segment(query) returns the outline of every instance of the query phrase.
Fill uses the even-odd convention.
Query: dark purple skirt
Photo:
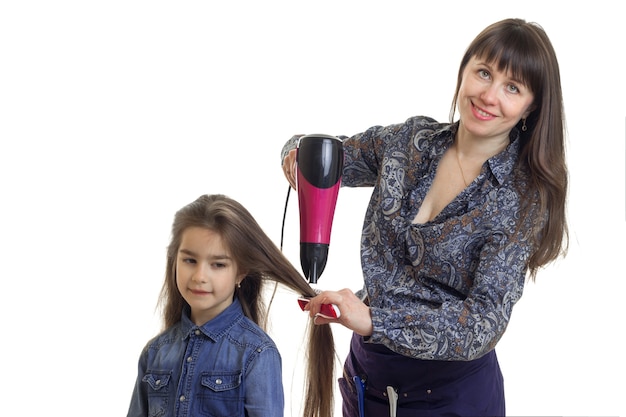
[[[415,359],[400,355],[379,344],[364,343],[362,336],[353,334],[350,350],[344,366],[344,376],[338,380],[343,402],[343,417],[384,417],[390,415],[389,395],[396,396],[387,387],[391,388],[397,395],[397,417],[448,416],[505,416],[505,405],[503,379],[494,350],[478,359],[471,361],[436,361]],[[364,394],[359,405],[359,387],[361,380]],[[365,414],[358,413],[360,406]]]

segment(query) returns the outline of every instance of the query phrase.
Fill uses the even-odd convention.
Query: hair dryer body
[[[297,157],[297,187],[300,215],[300,258],[303,271],[310,283],[316,283],[323,271],[327,261],[332,225],[343,167],[343,146],[341,140],[333,136],[318,134],[302,136],[298,142]]]

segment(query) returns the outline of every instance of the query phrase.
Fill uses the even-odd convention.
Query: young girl
[[[172,226],[171,241],[168,247],[165,279],[159,300],[163,313],[164,330],[147,344],[140,356],[138,375],[127,416],[166,416],[193,417],[202,415],[263,417],[284,416],[284,403],[280,354],[275,344],[263,329],[266,323],[267,311],[263,301],[263,285],[269,280],[277,282],[305,296],[314,296],[315,292],[260,227],[250,213],[239,203],[223,195],[204,195],[177,212]],[[313,326],[312,321],[307,332],[310,338],[308,356],[310,365],[306,369],[309,379],[305,387],[304,416],[331,416],[332,391],[324,388],[332,378],[335,356],[330,326]]]

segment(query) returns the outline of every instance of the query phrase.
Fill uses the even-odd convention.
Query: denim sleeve
[[[275,346],[265,346],[267,347],[257,349],[257,354],[252,358],[244,376],[245,382],[245,410],[248,417],[284,417],[284,394],[282,378],[282,364],[280,354]]]
[[[134,389],[132,395],[127,417],[144,417],[148,415],[148,405],[146,388],[146,384],[142,382],[142,378],[145,373],[147,365],[147,354],[144,349],[139,360],[137,377]]]

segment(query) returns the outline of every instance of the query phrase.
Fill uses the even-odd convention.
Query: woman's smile
[[[472,102],[471,103],[471,107],[473,112],[476,117],[482,120],[491,120],[498,117],[484,110],[477,106]]]

